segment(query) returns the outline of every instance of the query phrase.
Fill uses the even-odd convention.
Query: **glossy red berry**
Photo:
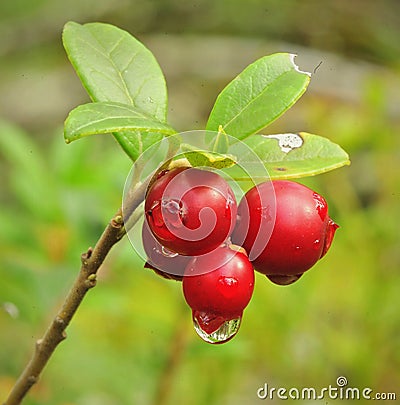
[[[280,284],[289,284],[299,278],[299,276],[314,265],[319,259],[325,255],[331,245],[334,234],[338,226],[329,217],[327,204],[324,198],[306,186],[292,181],[279,180],[260,184],[247,192],[238,207],[239,222],[232,236],[232,241],[243,246],[247,250],[251,251],[256,239],[265,234],[270,235],[269,240],[264,240],[264,249],[256,256],[250,256],[255,269],[262,273],[272,276],[271,280]],[[263,212],[267,210],[274,205],[275,223],[271,214],[271,220],[262,222]],[[288,278],[276,277],[276,275],[285,276],[295,276],[295,278]]]
[[[254,272],[253,267],[246,254],[226,246],[221,246],[209,254],[193,258],[186,268],[183,280],[183,290],[186,301],[192,309],[193,317],[196,326],[206,335],[211,335],[223,326],[229,325],[229,321],[234,321],[234,333],[223,331],[222,337],[218,342],[218,332],[213,343],[220,343],[232,337],[237,331],[243,311],[250,301],[254,288]]]
[[[145,203],[145,215],[151,231],[157,240],[166,248],[182,255],[196,256],[210,252],[223,243],[233,230],[236,220],[237,206],[234,194],[228,183],[217,173],[196,168],[178,168],[166,172],[154,181],[147,193]]]
[[[190,256],[183,256],[168,250],[157,241],[150,230],[147,221],[144,221],[142,228],[142,237],[143,247],[147,257],[145,267],[151,269],[156,273],[161,276],[168,279],[173,279],[178,281],[182,280],[185,269],[190,259]]]

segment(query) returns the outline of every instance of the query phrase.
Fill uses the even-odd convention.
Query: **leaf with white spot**
[[[250,147],[264,164],[272,179],[282,179],[306,177],[326,172],[350,164],[349,156],[341,147],[324,137],[303,132],[297,134],[253,135],[243,141],[246,145]],[[245,156],[241,156],[241,161],[247,161]],[[248,159],[254,159],[254,154],[253,156]]]

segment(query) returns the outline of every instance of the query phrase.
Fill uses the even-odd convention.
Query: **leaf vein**
[[[83,42],[85,42],[94,49],[98,51],[104,58],[108,60],[108,61],[118,74],[121,80],[121,83],[119,84],[116,83],[119,88],[125,93],[128,99],[132,105],[135,105],[133,99],[130,94],[126,83],[122,78],[121,73],[118,67],[115,62],[105,48],[97,38],[91,33],[92,36],[94,40],[98,46],[96,47],[94,46],[90,43],[83,40]]]

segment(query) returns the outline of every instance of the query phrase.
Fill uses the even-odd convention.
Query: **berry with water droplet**
[[[241,323],[241,316],[231,319],[226,319],[222,316],[199,311],[194,311],[193,309],[192,314],[194,328],[197,334],[206,342],[214,344],[219,344],[227,342],[237,334]]]
[[[173,279],[178,281],[182,281],[184,271],[191,257],[180,255],[167,249],[158,242],[150,231],[148,223],[145,220],[142,227],[142,241],[144,250],[147,256],[147,262],[145,263],[145,267],[153,270],[157,274],[167,279]]]
[[[223,245],[208,254],[192,258],[185,271],[183,279],[183,292],[186,301],[191,308],[196,332],[206,341],[213,343],[222,343],[232,338],[238,332],[243,311],[250,301],[254,288],[254,272],[253,267],[246,254],[228,246]]]
[[[205,254],[213,250],[225,241],[232,231],[236,222],[237,206],[234,194],[228,183],[217,173],[196,168],[181,167],[165,172],[152,183],[147,193],[145,203],[145,215],[151,231],[157,240],[166,248],[182,255],[192,256]]]
[[[329,249],[335,232],[338,227],[329,217],[327,204],[324,198],[304,185],[292,181],[282,180],[277,180],[258,185],[249,190],[240,203],[238,209],[239,221],[232,235],[232,243],[241,244],[246,250],[251,252],[260,235],[269,235],[269,241],[263,241],[262,249],[258,248],[258,255],[249,255],[256,270],[270,277],[273,282],[280,284],[290,284],[298,279],[300,275],[312,267]],[[271,225],[267,222],[263,224],[261,215],[265,203],[270,204],[275,197],[275,222],[271,232]]]

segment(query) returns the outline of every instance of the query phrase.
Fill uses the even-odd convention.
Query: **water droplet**
[[[264,220],[269,221],[273,220],[272,219],[272,215],[271,217],[270,210],[271,210],[269,205],[265,207],[257,207],[256,209],[257,211],[261,211],[261,216]]]
[[[319,239],[315,239],[317,240],[314,240],[313,244],[313,248],[316,250],[320,249],[321,244],[321,240]]]
[[[164,220],[170,225],[176,228],[183,226],[182,219],[182,205],[181,201],[173,199],[168,199],[166,200],[162,200],[161,204],[162,208],[162,212]]]
[[[304,246],[294,245],[292,247],[291,254],[298,257],[298,256],[302,256],[304,253]]]
[[[237,289],[239,286],[238,278],[225,276],[220,276],[217,283],[217,288],[221,295],[228,299],[232,299],[237,293]]]
[[[233,205],[234,205],[235,201],[231,195],[229,193],[228,196],[226,200],[226,207],[225,205],[226,210],[230,210]]]
[[[166,257],[168,258],[172,258],[178,256],[178,253],[175,252],[168,249],[163,246],[161,248],[161,254]]]
[[[194,327],[197,334],[206,342],[213,344],[219,344],[227,342],[237,334],[241,323],[241,315],[233,319],[227,320],[224,317],[199,311],[192,311]]]

